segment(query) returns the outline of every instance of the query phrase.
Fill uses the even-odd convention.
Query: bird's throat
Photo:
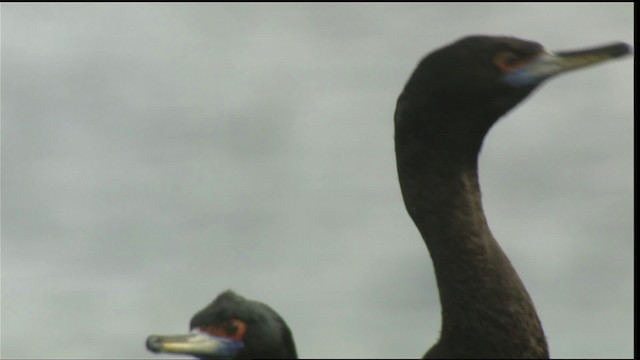
[[[418,138],[406,137],[400,140],[396,135],[396,154],[400,185],[407,210],[418,228],[429,250],[434,266],[442,309],[442,330],[439,345],[444,346],[448,343],[470,345],[470,349],[458,349],[461,356],[465,355],[483,357],[478,352],[495,346],[488,346],[487,342],[495,343],[497,354],[509,352],[503,347],[524,348],[546,348],[543,332],[532,302],[522,282],[508,259],[492,235],[483,211],[477,169],[477,161],[481,143],[467,151],[443,153],[445,147],[440,147],[437,141],[430,143]],[[532,350],[535,356],[545,356]]]

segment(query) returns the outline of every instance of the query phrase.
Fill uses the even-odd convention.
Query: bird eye
[[[240,322],[237,320],[233,319],[224,324],[224,328],[227,334],[233,336],[238,332],[239,327],[238,323]]]
[[[519,56],[512,52],[508,51],[502,51],[497,54],[494,58],[494,62],[501,70],[506,71],[510,71],[519,66],[523,61]]]
[[[241,320],[235,319],[231,319],[224,322],[211,326],[196,327],[193,329],[210,335],[224,337],[231,339],[237,340],[241,340],[243,339],[247,329],[247,324]]]
[[[247,329],[247,324],[241,320],[235,319],[231,319],[226,322],[220,326],[221,329],[226,337],[238,340],[242,340],[244,336]]]

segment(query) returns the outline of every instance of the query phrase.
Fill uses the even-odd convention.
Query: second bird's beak
[[[502,78],[503,81],[513,86],[524,86],[535,85],[545,80],[558,74],[614,59],[628,54],[632,52],[632,48],[626,43],[616,43],[589,49],[573,51],[564,51],[552,53],[545,52],[528,63],[505,74]]]
[[[191,355],[199,358],[216,359],[230,359],[245,345],[240,341],[230,339],[222,337],[214,336],[195,331],[185,335],[180,335],[164,336],[152,335],[147,338],[146,345],[149,350],[153,352],[178,354]]]

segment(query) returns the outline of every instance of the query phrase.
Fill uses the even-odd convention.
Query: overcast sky
[[[186,332],[190,317],[228,287],[247,297],[268,303],[288,321],[301,357],[419,357],[438,339],[440,308],[430,257],[401,200],[393,148],[393,116],[396,98],[419,59],[433,49],[469,34],[504,34],[539,41],[551,50],[572,49],[619,41],[634,43],[633,3],[556,4],[12,4],[1,4],[2,226],[2,358],[167,358],[149,353],[144,346],[147,335]],[[633,61],[630,57],[553,79],[493,128],[486,139],[480,162],[483,201],[491,229],[523,279],[537,307],[554,357],[633,357]]]

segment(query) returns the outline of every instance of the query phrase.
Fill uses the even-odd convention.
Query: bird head
[[[230,290],[219,294],[213,302],[193,316],[190,323],[191,333],[183,335],[165,336],[154,335],[147,337],[147,347],[151,352],[156,352],[191,355],[203,359],[233,359],[268,358],[288,359],[297,358],[296,350],[291,331],[283,319],[272,309],[267,305],[256,301],[248,300]]]
[[[403,133],[424,134],[437,134],[446,140],[465,142],[470,139],[481,142],[488,129],[504,114],[520,102],[545,80],[566,72],[613,59],[631,53],[631,48],[627,44],[617,43],[584,50],[550,52],[536,42],[501,36],[476,36],[466,37],[434,51],[422,59],[406,84],[398,100],[395,119],[396,129],[402,127]]]

